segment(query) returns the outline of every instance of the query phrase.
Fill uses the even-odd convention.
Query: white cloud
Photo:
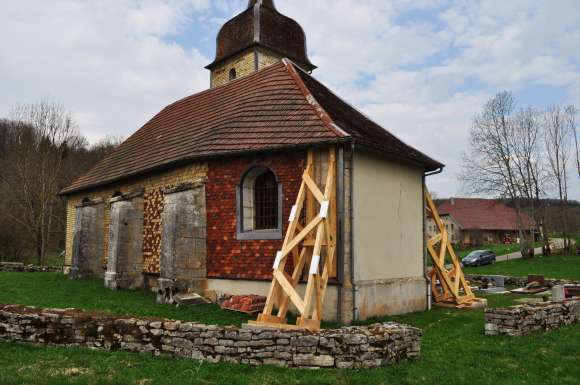
[[[456,178],[461,153],[465,148],[472,117],[489,97],[499,90],[506,89],[522,92],[530,85],[547,85],[561,88],[567,103],[580,104],[580,15],[577,11],[577,0],[561,0],[556,3],[539,0],[315,0],[275,0],[279,10],[299,21],[306,31],[311,59],[319,68],[314,74],[396,135],[448,165],[444,175],[431,178],[431,185],[441,196],[456,194],[459,190]],[[172,37],[179,37],[193,26],[210,36],[196,36],[199,40],[214,42],[216,30],[226,18],[244,9],[247,0],[21,0],[0,2],[0,117],[15,103],[50,97],[61,102],[74,112],[84,133],[93,141],[107,135],[129,135],[166,104],[207,87],[210,75],[202,67],[211,60],[212,52],[186,48],[170,41]],[[575,180],[573,197],[580,200],[580,181]]]
[[[0,2],[0,114],[5,114],[12,105],[21,102],[31,102],[43,97],[49,97],[62,103],[73,112],[83,131],[92,141],[111,134],[127,136],[167,104],[183,96],[208,87],[208,79],[203,66],[210,60],[196,50],[186,50],[178,45],[164,42],[163,37],[177,33],[187,20],[186,14],[203,11],[208,7],[209,1],[148,1],[139,3],[132,1],[79,1],[59,0],[50,2],[24,0],[16,2]]]

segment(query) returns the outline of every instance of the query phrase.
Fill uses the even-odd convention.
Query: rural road
[[[522,252],[519,251],[515,252],[499,256],[496,257],[496,262],[502,262],[517,259],[521,259],[522,257],[521,253]],[[542,247],[539,247],[533,250],[535,255],[542,254]]]
[[[503,262],[511,260],[520,259],[522,258],[521,251],[516,251],[518,252],[515,252],[499,256],[496,257],[496,262]],[[557,238],[551,240],[555,245],[557,249],[562,248],[563,248],[563,239]],[[542,253],[542,247],[539,247],[535,249],[535,255],[541,255]],[[451,264],[448,264],[445,266],[449,269],[453,268]]]
[[[515,259],[520,259],[522,258],[520,250],[516,252],[499,256],[496,257],[496,261],[499,262],[507,261]],[[560,249],[563,248],[564,244],[563,239],[559,238],[554,238],[549,240],[554,243],[556,249]],[[542,253],[542,247],[539,247],[535,249],[535,255],[541,255]]]

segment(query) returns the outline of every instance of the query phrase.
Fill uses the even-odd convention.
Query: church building
[[[272,0],[250,0],[247,9],[227,22],[218,33],[216,59],[206,67],[210,72],[211,88],[169,104],[95,166],[60,193],[67,199],[66,265],[70,278],[98,277],[112,290],[171,290],[192,291],[211,298],[223,293],[266,295],[271,283],[276,256],[282,246],[290,218],[308,215],[308,207],[296,213],[295,204],[307,164],[313,164],[312,179],[322,186],[331,167],[336,178],[331,190],[335,200],[336,254],[324,300],[324,319],[348,323],[377,316],[426,310],[428,298],[424,251],[424,175],[441,169],[443,165],[408,145],[355,109],[311,75],[316,68],[307,55],[305,32],[298,23],[278,12]]]

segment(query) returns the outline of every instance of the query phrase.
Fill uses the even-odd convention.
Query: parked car
[[[493,264],[496,262],[496,257],[495,253],[489,250],[478,250],[470,253],[462,259],[462,264],[465,266],[480,266],[484,265]]]

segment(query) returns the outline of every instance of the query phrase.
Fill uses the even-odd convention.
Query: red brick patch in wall
[[[281,248],[282,240],[257,240],[241,241],[237,240],[236,189],[243,174],[252,166],[261,165],[270,168],[276,175],[282,186],[283,199],[282,212],[283,234],[285,234],[291,208],[295,201],[300,187],[302,174],[305,166],[306,153],[302,151],[283,153],[241,158],[216,160],[209,163],[208,178],[206,186],[207,234],[207,274],[209,278],[250,279],[272,279],[272,266],[276,251]]]

